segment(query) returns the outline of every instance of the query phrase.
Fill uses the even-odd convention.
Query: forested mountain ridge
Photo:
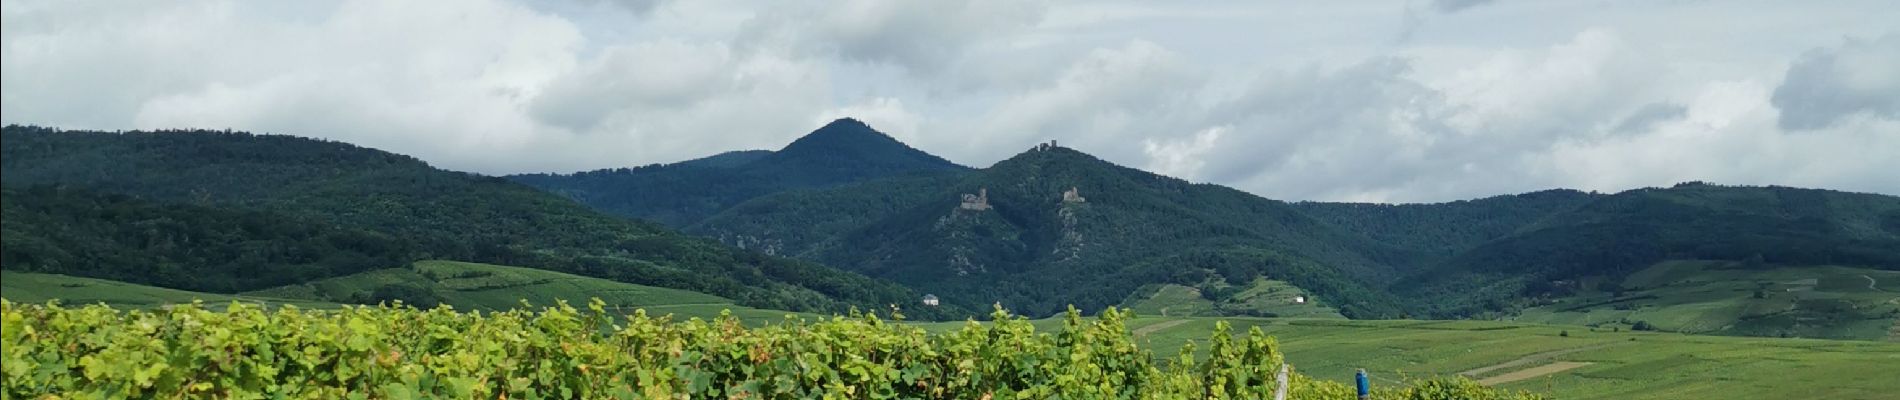
[[[1145,285],[1171,284],[1193,287],[1213,301],[1262,276],[1296,286],[1349,318],[1505,316],[1657,264],[1672,260],[1723,260],[1752,268],[1831,265],[1900,270],[1900,197],[1810,189],[1686,184],[1605,194],[1555,190],[1434,204],[1285,203],[1217,185],[1193,183],[1117,165],[1069,148],[1043,144],[984,169],[970,170],[908,147],[853,120],[840,120],[777,151],[740,151],[659,167],[639,184],[615,190],[665,197],[667,182],[689,182],[679,203],[626,203],[682,218],[687,237],[659,224],[612,216],[507,179],[440,170],[410,157],[335,142],[279,136],[206,131],[105,133],[8,126],[0,143],[0,175],[5,184],[4,267],[226,293],[400,265],[420,259],[447,259],[534,267],[631,283],[702,291],[761,308],[817,311],[911,303],[926,292],[943,298],[945,308],[907,308],[914,318],[956,316],[997,303],[1026,314],[1051,314],[1071,304],[1088,310],[1121,303]],[[602,171],[602,188],[625,177]]]
[[[1167,283],[1198,287],[1218,297],[1227,283],[1262,273],[1310,291],[1351,317],[1404,314],[1439,317],[1506,314],[1575,288],[1585,278],[1615,279],[1667,259],[1764,260],[1769,264],[1837,264],[1888,268],[1900,261],[1900,244],[1891,236],[1900,222],[1900,201],[1891,196],[1776,187],[1716,186],[1696,183],[1607,194],[1560,189],[1433,204],[1281,203],[1217,185],[1196,184],[1111,164],[1065,147],[1041,147],[968,174],[888,178],[813,190],[793,190],[754,198],[686,228],[746,248],[813,260],[901,282],[966,305],[998,301],[1032,313],[1063,304],[1094,305],[1144,284]],[[964,209],[958,197],[987,191],[986,209]],[[1063,193],[1073,188],[1081,201],[1063,202]]]
[[[1280,203],[1216,185],[1196,184],[1113,164],[1065,147],[1041,146],[987,168],[963,175],[887,179],[818,190],[789,191],[745,202],[688,229],[732,243],[805,258],[903,283],[967,307],[997,303],[1031,314],[1055,312],[1070,303],[1086,309],[1119,303],[1141,285],[1159,283],[1202,285],[1211,281],[1243,283],[1263,274],[1317,291],[1346,313],[1362,317],[1399,315],[1395,302],[1371,288],[1401,274],[1390,260],[1407,258],[1406,252],[1325,225]]]
[[[374,233],[410,244],[397,267],[417,259],[450,259],[534,267],[648,285],[692,290],[723,296],[751,306],[792,310],[837,311],[851,305],[867,307],[914,302],[916,297],[907,288],[814,264],[730,248],[711,240],[679,234],[658,225],[604,215],[567,200],[504,179],[435,169],[413,158],[341,143],[284,136],[206,131],[125,132],[60,131],[50,128],[7,126],[0,144],[0,170],[7,188],[24,192],[82,190],[69,196],[123,195],[162,205],[130,205],[133,210],[156,209],[182,213],[264,213]],[[58,257],[24,252],[59,250],[9,244],[6,268],[95,277],[109,270],[87,263],[42,264]],[[62,243],[83,238],[57,236],[53,224],[13,225],[15,213],[39,211],[11,206],[16,193],[9,192],[8,242],[56,238]],[[209,278],[229,279],[237,290],[259,289],[278,282],[248,281],[240,277],[263,272],[243,265],[238,268],[201,270]],[[93,241],[134,246],[114,253],[151,252],[149,247],[101,236]],[[168,282],[166,276],[109,276],[137,283]],[[354,264],[311,269],[313,275],[349,273]],[[51,210],[49,216],[87,215],[93,211]],[[93,230],[102,235],[128,230],[120,225]],[[920,310],[915,317],[931,318],[930,312],[951,310]],[[187,204],[198,208],[185,210],[169,204]]]
[[[51,186],[35,186],[17,190],[10,186],[0,190],[0,208],[4,208],[4,232],[0,234],[0,264],[10,270],[65,273],[195,291],[230,293],[405,264],[416,246],[404,238],[309,217],[265,210],[234,210],[187,204],[162,204],[130,196]]]
[[[1564,189],[1554,189],[1542,191],[1439,203],[1416,204],[1344,203],[1303,201],[1291,204],[1299,211],[1345,230],[1394,246],[1416,251],[1428,256],[1447,257],[1489,241],[1505,237],[1563,211],[1570,210],[1597,199],[1603,195]]]
[[[1581,206],[1546,217],[1515,234],[1475,246],[1420,272],[1390,290],[1397,295],[1431,300],[1420,304],[1425,315],[1452,317],[1511,310],[1524,305],[1526,298],[1559,297],[1577,291],[1584,277],[1617,279],[1664,260],[1717,260],[1742,261],[1751,268],[1773,268],[1777,265],[1843,265],[1882,269],[1900,269],[1900,198],[1884,195],[1782,187],[1721,186],[1687,182],[1670,188],[1636,189],[1602,197]]]
[[[657,221],[676,227],[686,227],[727,208],[753,198],[785,190],[824,187],[886,177],[914,174],[959,173],[969,169],[911,147],[854,119],[838,119],[798,139],[777,151],[754,150],[724,153],[709,157],[670,164],[588,171],[569,174],[513,174],[509,179],[556,193],[611,214]]]

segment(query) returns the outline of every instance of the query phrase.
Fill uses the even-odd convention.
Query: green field
[[[1357,368],[1367,369],[1377,385],[1396,385],[1407,378],[1462,375],[1499,387],[1547,393],[1563,399],[1790,398],[1881,399],[1900,392],[1900,380],[1892,379],[1892,366],[1900,364],[1900,342],[1715,336],[1660,332],[1636,332],[1619,328],[1494,321],[1358,321],[1338,319],[1336,313],[1309,313],[1317,318],[1160,317],[1158,312],[1137,310],[1139,317],[1128,324],[1138,341],[1159,358],[1170,358],[1191,341],[1202,351],[1217,321],[1230,321],[1238,334],[1256,326],[1278,339],[1291,362],[1302,374],[1346,382]],[[180,291],[103,280],[4,271],[4,298],[27,303],[57,298],[68,304],[102,302],[119,307],[145,308],[200,299],[210,303],[239,301],[326,307],[389,283],[423,286],[456,308],[497,310],[518,307],[523,299],[537,305],[599,297],[620,313],[643,307],[649,313],[705,318],[727,310],[753,325],[782,321],[790,313],[739,307],[722,298],[691,292],[619,283],[525,268],[429,260],[408,268],[388,269],[233,296]],[[1874,292],[1855,291],[1838,277],[1857,277],[1869,271],[1834,267],[1818,267],[1740,276],[1786,283],[1800,276],[1816,276],[1813,289],[1782,292],[1840,294],[1839,298],[1861,299]],[[1724,270],[1680,262],[1639,274],[1626,283],[1682,289]],[[1174,291],[1160,290],[1138,306],[1176,310],[1205,301],[1183,285]],[[1658,296],[1631,313],[1668,329],[1678,319],[1662,319],[1665,297]],[[1253,300],[1287,295],[1286,288],[1262,285],[1234,297]],[[1060,331],[1060,317],[1030,321],[1040,331]],[[919,323],[930,331],[948,331],[968,322]],[[1869,275],[1882,284],[1888,275]],[[791,314],[799,318],[814,319],[811,314]]]
[[[630,313],[635,309],[646,309],[650,315],[674,314],[681,317],[713,317],[725,309],[748,321],[776,321],[791,313],[738,306],[732,300],[697,292],[632,284],[529,268],[449,261],[420,261],[407,268],[391,268],[246,293],[248,295],[346,303],[361,302],[378,288],[391,285],[403,285],[429,291],[443,303],[464,310],[502,310],[518,308],[524,303],[536,306],[551,305],[562,299],[578,306],[593,298],[601,298],[611,312]]]
[[[61,275],[7,271],[0,271],[0,296],[12,301],[27,303],[40,303],[57,299],[63,304],[76,305],[103,303],[118,308],[142,309],[201,300],[213,307],[234,301],[274,305],[281,304],[293,304],[306,308],[334,308],[336,304],[327,302],[278,298],[267,296],[229,295],[204,293],[148,286],[115,281]]]
[[[1546,367],[1583,364],[1573,369],[1495,385],[1501,387],[1547,393],[1561,399],[1666,399],[1781,398],[1892,399],[1900,390],[1900,379],[1894,379],[1893,366],[1900,365],[1900,343],[1862,341],[1711,336],[1656,332],[1591,332],[1589,328],[1489,321],[1356,321],[1323,319],[1196,318],[1143,317],[1130,322],[1130,328],[1157,357],[1171,357],[1186,343],[1197,342],[1201,351],[1217,320],[1226,319],[1238,334],[1255,326],[1276,337],[1296,369],[1311,376],[1349,382],[1355,369],[1365,368],[1379,385],[1394,385],[1409,377],[1447,376],[1461,374],[1483,381]],[[1060,319],[1033,320],[1039,330],[1060,329]],[[928,324],[931,330],[952,329],[957,323]]]
[[[1338,311],[1301,289],[1283,281],[1258,278],[1245,288],[1222,301],[1208,300],[1197,288],[1173,284],[1161,284],[1139,290],[1123,303],[1123,307],[1133,310],[1140,315],[1172,317],[1185,317],[1239,315],[1267,316],[1297,318],[1344,318]],[[1295,302],[1298,297],[1306,297],[1306,302]]]
[[[1630,323],[1645,321],[1664,331],[1725,335],[1881,340],[1891,338],[1900,314],[1900,272],[1835,266],[1776,266],[1772,268],[1748,268],[1742,263],[1714,261],[1672,261],[1657,264],[1616,283],[1624,290],[1620,296],[1600,289],[1601,282],[1586,282],[1580,295],[1523,311],[1515,320],[1523,322],[1627,328]]]
[[[407,268],[391,268],[234,295],[194,292],[97,279],[48,274],[0,271],[0,296],[15,302],[38,303],[56,299],[67,305],[102,303],[119,308],[147,308],[202,300],[210,306],[236,301],[272,305],[291,304],[306,308],[336,308],[339,304],[358,303],[380,286],[399,284],[425,289],[445,304],[464,310],[502,310],[518,308],[524,303],[536,306],[550,305],[564,299],[579,307],[592,298],[602,298],[610,312],[630,314],[636,309],[644,309],[652,316],[672,314],[680,318],[710,318],[727,311],[751,324],[781,321],[788,315],[810,318],[815,315],[738,306],[728,299],[696,292],[623,283],[529,268],[446,261],[421,261]]]

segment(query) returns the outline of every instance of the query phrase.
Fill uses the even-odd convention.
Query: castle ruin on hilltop
[[[1070,187],[1072,188],[1062,193],[1062,203],[1082,203],[1086,202],[1086,199],[1079,195],[1079,189],[1075,187]]]
[[[966,193],[962,195],[962,202],[958,209],[974,211],[982,211],[992,209],[988,202],[987,192],[987,188],[980,188],[979,193],[974,195]]]

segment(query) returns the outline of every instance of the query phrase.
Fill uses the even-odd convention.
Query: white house
[[[1299,304],[1303,304],[1307,302],[1307,298],[1304,296],[1296,296],[1293,300],[1294,303]]]
[[[926,294],[922,299],[922,304],[929,306],[939,306],[939,298],[931,294]]]

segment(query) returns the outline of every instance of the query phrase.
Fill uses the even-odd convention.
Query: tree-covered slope
[[[1464,251],[1390,288],[1397,295],[1427,300],[1425,312],[1441,316],[1458,316],[1490,311],[1508,311],[1538,298],[1566,295],[1579,289],[1580,277],[1605,277],[1615,280],[1664,260],[1681,259],[1745,261],[1762,269],[1781,265],[1841,265],[1900,270],[1900,198],[1882,195],[1780,187],[1733,187],[1691,183],[1665,189],[1639,189],[1608,196],[1540,220],[1517,233]]]
[[[1301,212],[1335,226],[1387,244],[1419,252],[1426,256],[1446,257],[1475,247],[1483,243],[1510,235],[1549,216],[1575,208],[1602,196],[1573,190],[1559,189],[1432,204],[1405,204],[1298,202],[1291,204]]]
[[[418,259],[449,259],[535,267],[633,283],[697,291],[727,297],[749,306],[793,310],[838,310],[850,304],[865,306],[915,302],[915,297],[903,287],[810,263],[733,249],[715,241],[678,234],[660,226],[604,215],[568,200],[502,179],[436,169],[412,158],[341,143],[282,136],[206,131],[129,132],[60,131],[47,128],[8,126],[0,143],[0,170],[9,189],[45,185],[137,197],[152,202],[222,209],[228,213],[270,213],[294,221],[309,221],[396,238],[410,246],[396,267]],[[138,266],[119,264],[60,264],[54,272],[48,264],[15,260],[57,259],[57,253],[79,242],[122,247],[110,251],[156,258],[182,259],[109,235],[136,230],[119,222],[94,221],[92,232],[44,232],[38,236],[59,238],[40,247],[8,248],[7,269],[30,269],[84,276],[105,276],[142,283],[182,279],[105,274]],[[245,278],[270,273],[245,264],[199,264],[181,268],[232,282],[219,290],[253,290],[280,283],[281,278]],[[361,271],[362,265],[321,261],[317,266],[296,266],[296,279]],[[8,237],[13,240],[14,207],[8,205]],[[45,218],[86,214],[82,211],[56,211]],[[272,262],[264,262],[274,268],[291,268]]]
[[[790,189],[824,187],[885,177],[917,173],[957,173],[968,169],[938,157],[910,147],[854,119],[839,119],[800,138],[778,151],[739,151],[671,164],[589,171],[566,174],[528,174],[509,176],[512,180],[565,196],[610,214],[653,220],[677,227],[688,226],[729,207],[756,197]]]
[[[0,208],[5,208],[0,236],[0,263],[10,270],[77,275],[188,290],[227,293],[400,265],[414,252],[414,244],[404,238],[311,217],[262,210],[231,210],[184,204],[160,204],[124,195],[104,195],[84,190],[35,185],[26,189],[0,188]]]
[[[1064,147],[1039,147],[985,169],[962,175],[889,179],[819,190],[785,192],[744,203],[689,229],[727,241],[818,261],[906,284],[968,308],[998,302],[1029,314],[1047,314],[1070,304],[1087,309],[1116,304],[1142,285],[1160,283],[1198,285],[1213,279],[1243,284],[1262,274],[1319,292],[1347,314],[1364,317],[1399,314],[1393,301],[1368,287],[1397,277],[1401,268],[1388,261],[1405,258],[1404,252],[1322,224],[1281,203],[1220,186],[1196,184],[1119,166]],[[987,194],[985,205],[965,207],[962,195]],[[1080,198],[1065,200],[1064,191],[1075,189]]]

